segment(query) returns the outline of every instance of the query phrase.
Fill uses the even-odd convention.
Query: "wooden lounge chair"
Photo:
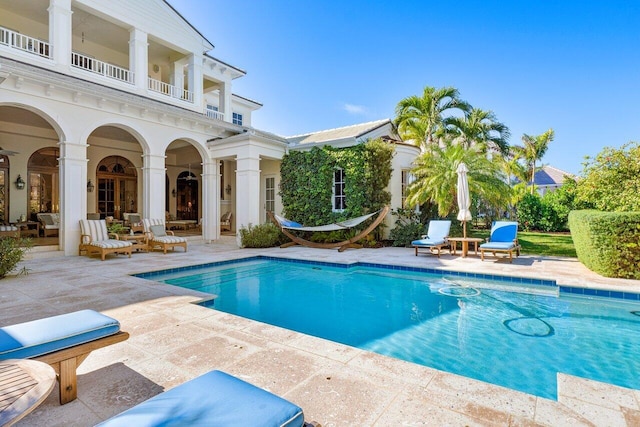
[[[120,325],[117,320],[92,310],[83,310],[75,312],[41,319],[0,328],[0,360],[28,358],[44,362],[53,367],[56,373],[60,387],[59,396],[60,404],[65,404],[77,398],[77,378],[76,369],[88,356],[92,351],[128,339],[129,334],[120,330]]]
[[[41,224],[40,228],[43,230],[43,236],[47,237],[51,235],[59,235],[59,226],[60,218],[59,213],[39,213],[35,215]]]
[[[384,219],[391,208],[387,206],[377,212],[337,223],[313,227],[305,227],[300,224],[274,214],[273,212],[268,212],[269,217],[282,231],[282,232],[293,241],[280,246],[283,248],[295,245],[300,245],[315,248],[323,248],[325,249],[338,248],[340,253],[348,248],[360,248],[363,246],[356,243],[374,230]],[[352,228],[372,217],[379,214],[366,229],[349,239],[339,242],[319,243],[310,241],[296,235],[290,231],[329,232],[327,231],[346,230]]]
[[[428,249],[430,254],[435,254],[440,258],[441,248],[449,245],[448,239],[451,225],[451,220],[431,220],[428,227],[427,234],[422,236],[422,239],[416,240],[411,243],[415,250],[415,255],[418,257],[419,249]]]
[[[156,247],[162,248],[165,255],[168,249],[174,250],[177,247],[183,247],[185,252],[187,251],[187,241],[185,238],[174,235],[173,231],[167,230],[165,225],[165,221],[161,219],[145,219],[143,221],[144,232],[147,234],[147,244],[149,249],[152,249]]]
[[[214,370],[162,393],[136,406],[101,423],[98,427],[135,426],[208,426],[213,425],[219,427],[254,426],[277,427],[302,427],[305,423],[302,408],[280,397],[221,371]],[[310,423],[305,425],[320,427],[318,423]]]
[[[80,220],[81,230],[81,241],[79,247],[79,255],[82,255],[84,251],[89,257],[93,254],[99,254],[104,262],[106,254],[115,253],[120,253],[127,254],[131,258],[132,248],[132,243],[128,241],[118,240],[117,234],[108,233],[105,220]]]
[[[220,230],[223,231],[231,231],[231,224],[233,215],[232,212],[226,212],[226,213],[222,215],[220,222]]]
[[[490,235],[488,242],[480,245],[481,258],[484,262],[484,255],[485,251],[490,251],[495,257],[497,252],[504,252],[509,254],[509,260],[512,264],[514,250],[516,252],[516,256],[520,256],[520,246],[517,240],[517,233],[518,223],[509,221],[495,221],[492,226]]]

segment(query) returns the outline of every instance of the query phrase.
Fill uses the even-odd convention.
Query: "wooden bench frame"
[[[127,340],[130,335],[126,332],[120,331],[114,334],[85,343],[36,357],[31,359],[49,364],[56,372],[59,385],[59,397],[61,405],[71,402],[77,398],[77,374],[76,369],[89,355],[94,350],[113,344]]]

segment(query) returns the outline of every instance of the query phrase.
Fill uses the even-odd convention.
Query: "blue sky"
[[[393,117],[397,103],[405,97],[420,94],[425,86],[453,86],[459,90],[461,97],[476,107],[493,111],[511,130],[511,145],[520,145],[522,133],[537,135],[553,127],[556,136],[542,162],[572,173],[580,173],[585,155],[594,156],[606,146],[618,147],[629,141],[640,140],[640,1],[600,0],[579,1],[563,0],[394,1],[226,0],[168,0],[171,4],[216,47],[210,54],[248,72],[246,76],[234,81],[234,93],[256,100],[265,105],[253,115],[253,127],[287,136]]]

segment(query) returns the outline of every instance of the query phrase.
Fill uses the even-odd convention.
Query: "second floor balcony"
[[[7,46],[11,48],[43,57],[50,58],[51,51],[49,43],[32,37],[27,36],[3,27],[0,27],[0,44]]]

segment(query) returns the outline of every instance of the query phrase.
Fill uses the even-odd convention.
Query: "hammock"
[[[336,223],[326,225],[311,227],[306,227],[298,223],[277,215],[269,211],[268,213],[271,219],[292,242],[286,243],[280,247],[283,248],[295,245],[301,245],[316,248],[339,248],[339,253],[348,248],[362,248],[356,242],[360,240],[375,229],[379,225],[390,210],[388,206],[376,212]],[[349,239],[340,242],[330,243],[318,243],[307,240],[293,234],[288,230],[316,232],[323,231],[325,232],[350,229],[362,223],[377,214],[376,218],[366,229]]]

